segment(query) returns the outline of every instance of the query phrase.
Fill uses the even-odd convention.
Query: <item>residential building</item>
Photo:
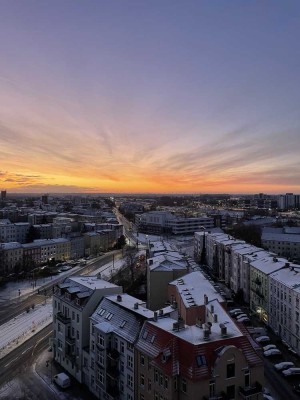
[[[181,316],[176,321],[168,315],[156,315],[153,321],[145,321],[136,346],[137,374],[136,399],[150,400],[171,399],[197,399],[200,393],[202,399],[224,398],[237,400],[242,399],[254,400],[263,399],[264,373],[263,362],[256,352],[249,340],[231,319],[217,300],[207,300],[204,314],[206,319],[194,325],[187,325]]]
[[[169,282],[179,278],[189,272],[188,261],[177,253],[173,255],[167,252],[155,256],[147,260],[147,305],[150,310],[158,310],[159,308],[163,308],[168,300],[167,289]]]
[[[89,346],[90,338],[90,329],[89,318],[97,307],[103,296],[111,294],[122,294],[122,288],[93,276],[94,277],[85,276],[83,277],[79,276],[77,277],[69,277],[56,286],[53,297],[53,340],[54,359],[70,374],[80,382],[84,383],[86,378],[83,372],[83,358],[82,360],[83,349]]]
[[[154,313],[146,308],[145,304],[139,300],[127,294],[118,294],[104,297],[90,319],[91,329],[89,352],[84,355],[86,365],[90,365],[89,374],[89,381],[85,383],[88,384],[90,391],[99,399],[108,398],[106,399],[132,400],[136,399],[135,392],[136,383],[135,378],[136,363],[135,358],[135,343],[138,338],[143,322],[149,319],[153,319]]]
[[[22,270],[23,254],[23,249],[21,244],[17,242],[11,242],[7,243],[0,243],[0,274],[6,276],[12,273],[16,272],[15,269]]]

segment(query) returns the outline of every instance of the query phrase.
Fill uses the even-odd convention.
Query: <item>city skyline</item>
[[[207,1],[161,1],[144,2],[134,1],[90,2],[54,1],[49,2],[27,1],[5,1],[1,2],[0,23],[0,106],[0,187],[11,193],[68,193],[256,193],[300,193],[299,124],[297,105],[300,99],[298,79],[299,54],[298,49],[300,4],[295,1],[280,3],[235,1],[214,3]]]

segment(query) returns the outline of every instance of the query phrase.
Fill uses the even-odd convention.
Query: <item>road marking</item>
[[[24,354],[33,347],[33,345],[29,347],[21,353],[23,355]]]
[[[9,363],[4,366],[5,369],[7,367],[16,360],[19,358],[17,357],[15,358],[9,362]]]

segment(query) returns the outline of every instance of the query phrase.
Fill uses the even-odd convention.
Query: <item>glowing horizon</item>
[[[64,0],[39,3],[31,0],[25,3],[17,0],[2,5],[0,20],[0,44],[2,51],[0,66],[0,189],[16,193],[244,193],[300,193],[300,143],[298,109],[300,91],[297,83],[300,57],[297,50],[300,25],[290,16],[300,14],[300,5],[287,2],[283,5],[243,4],[234,0],[224,8],[215,6],[210,2],[154,1],[150,3],[136,1],[83,3]]]

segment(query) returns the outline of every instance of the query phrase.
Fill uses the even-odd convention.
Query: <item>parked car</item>
[[[300,384],[295,385],[293,387],[293,391],[298,394],[300,394]]]
[[[292,367],[282,371],[282,373],[284,377],[288,377],[298,375],[300,375],[300,368],[294,367]]]
[[[235,318],[238,320],[242,318],[248,317],[247,314],[243,313],[242,314],[238,314]]]
[[[62,272],[68,271],[69,270],[73,268],[69,265],[65,265],[61,267],[59,271]]]
[[[229,313],[231,315],[232,315],[238,312],[242,312],[242,310],[240,309],[232,309],[234,310],[230,310]]]
[[[276,345],[272,344],[268,344],[270,345],[267,345],[263,347],[263,351],[267,351],[273,349],[277,349]]]
[[[266,357],[270,357],[281,356],[282,354],[280,350],[275,348],[276,349],[271,349],[263,352],[263,355]]]
[[[266,343],[270,341],[270,340],[269,336],[263,335],[264,336],[259,336],[255,338],[255,341],[258,343]]]
[[[280,372],[286,369],[287,369],[291,368],[295,366],[293,362],[285,361],[284,362],[278,363],[274,365],[275,370]]]
[[[239,319],[236,321],[244,323],[244,324],[248,324],[252,321],[247,317],[244,317]]]
[[[263,394],[263,399],[266,400],[275,400],[272,396],[267,394]]]
[[[70,387],[71,383],[70,379],[68,375],[64,373],[60,373],[56,375],[55,375],[53,379],[55,383],[59,386],[64,389]]]

